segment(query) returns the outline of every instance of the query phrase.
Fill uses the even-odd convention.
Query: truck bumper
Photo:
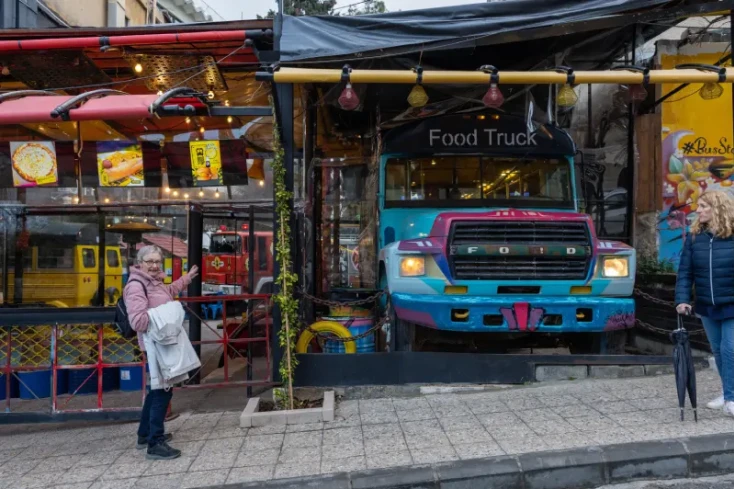
[[[423,295],[394,293],[389,297],[399,319],[425,327],[442,330],[472,332],[532,332],[545,333],[600,332],[631,328],[635,325],[634,299],[591,296],[555,297],[543,296],[467,296]]]

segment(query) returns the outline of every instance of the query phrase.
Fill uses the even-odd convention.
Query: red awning
[[[152,95],[111,95],[89,100],[79,107],[69,110],[70,121],[150,118],[149,106],[159,97],[153,93]],[[0,103],[0,124],[11,124],[61,122],[62,118],[55,118],[50,115],[53,110],[71,98],[71,96],[30,96]]]

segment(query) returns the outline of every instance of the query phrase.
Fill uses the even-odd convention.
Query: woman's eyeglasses
[[[143,263],[144,263],[148,266],[152,266],[156,265],[160,266],[162,263],[162,261],[158,260],[144,260]]]

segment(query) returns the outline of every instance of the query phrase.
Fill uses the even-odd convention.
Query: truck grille
[[[526,254],[513,252],[507,255],[450,255],[450,262],[453,278],[460,280],[582,280],[586,278],[591,256],[548,255]],[[463,245],[508,245],[511,249],[514,245],[523,246],[579,246],[590,249],[591,241],[586,223],[581,222],[493,221],[484,222],[457,222],[453,224],[450,239],[451,249]]]
[[[485,222],[457,222],[453,224],[451,245],[476,244],[561,244],[581,246],[587,246],[591,243],[585,222],[552,222],[516,221],[512,222],[500,221],[489,221]]]

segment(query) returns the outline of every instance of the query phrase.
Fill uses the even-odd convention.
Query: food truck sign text
[[[445,131],[441,129],[431,129],[429,132],[429,146],[432,147],[439,145],[443,147],[492,147],[496,146],[509,147],[533,147],[537,146],[536,133],[520,132],[513,133],[501,132],[497,129],[484,129],[480,132],[477,128],[467,133],[461,132],[455,133]]]

